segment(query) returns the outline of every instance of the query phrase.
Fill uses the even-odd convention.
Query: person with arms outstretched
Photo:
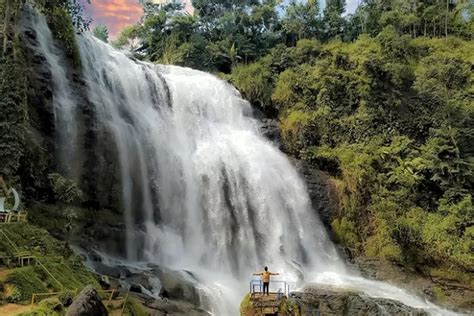
[[[268,267],[265,266],[264,271],[259,273],[254,273],[254,275],[260,275],[263,283],[263,294],[265,294],[265,289],[268,297],[269,294],[269,290],[270,276],[273,275],[279,275],[279,273],[273,273],[269,271],[268,272]]]

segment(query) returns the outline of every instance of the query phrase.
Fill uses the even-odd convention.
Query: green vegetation
[[[137,316],[145,316],[149,314],[145,311],[144,311],[142,306],[136,299],[129,297],[129,299],[127,300],[124,312],[124,315]]]
[[[93,33],[95,37],[107,43],[108,41],[109,35],[108,30],[106,25],[100,24],[93,29]]]
[[[37,95],[29,91],[32,66],[27,58],[23,35],[16,32],[20,29],[18,25],[24,0],[0,0],[0,36],[1,42],[0,65],[0,74],[3,79],[0,83],[0,162],[0,171],[11,185],[18,189],[23,197],[34,200],[43,199],[49,199],[52,193],[47,176],[54,170],[53,155],[49,150],[51,146],[45,138],[40,137],[35,133],[43,131],[42,120],[49,110],[46,104],[43,109],[35,106]],[[90,21],[81,17],[82,7],[78,0],[38,0],[33,4],[45,14],[52,31],[59,43],[63,45],[72,65],[77,68],[80,64],[79,54],[75,38],[75,32],[86,30]]]
[[[7,254],[12,254],[15,252],[27,252],[39,259],[48,272],[40,265],[29,266],[12,268],[2,285],[11,288],[11,293],[4,295],[4,300],[8,302],[26,304],[30,302],[33,293],[37,293],[56,292],[66,290],[72,292],[77,289],[81,289],[87,285],[92,285],[97,288],[100,288],[99,284],[94,275],[85,268],[80,258],[73,253],[71,249],[64,244],[51,237],[47,231],[28,224],[15,224],[2,227],[2,230],[15,245],[15,250],[5,238],[0,239],[0,250]],[[63,297],[60,298],[61,302],[69,300],[65,293]]]
[[[67,54],[71,59],[75,66],[80,66],[80,56],[75,37],[75,31],[72,22],[72,20],[66,9],[62,7],[56,7],[51,10],[44,10],[48,18],[48,23],[55,37],[61,41],[65,46],[65,50]]]
[[[0,7],[5,14],[0,31],[0,37],[2,40],[2,51],[0,55],[0,74],[2,78],[0,82],[0,155],[1,167],[0,171],[6,175],[11,175],[10,181],[15,182],[20,182],[21,160],[27,153],[28,149],[25,149],[25,144],[28,142],[25,137],[27,124],[26,114],[27,112],[27,105],[25,96],[26,90],[26,62],[19,38],[14,36],[14,30],[13,25],[7,21],[18,17],[20,6],[20,1],[12,1],[0,0]],[[7,40],[10,35],[10,41]]]
[[[43,293],[48,292],[48,288],[44,285],[42,280],[38,277],[34,267],[25,267],[16,269],[7,277],[6,283],[12,285],[13,291],[11,295],[7,297],[7,301],[14,303],[23,302],[25,303],[30,301],[33,293]]]
[[[356,254],[363,254],[416,265],[439,264],[466,271],[472,271],[474,259],[472,252],[472,222],[474,211],[472,200],[474,155],[472,150],[474,110],[472,91],[473,42],[452,38],[447,39],[410,38],[395,32],[393,27],[387,27],[375,38],[364,36],[351,43],[333,42],[324,45],[319,56],[284,71],[278,76],[272,98],[280,112],[282,138],[287,151],[318,166],[340,181],[339,191],[341,212],[334,219],[332,226],[339,240]]]

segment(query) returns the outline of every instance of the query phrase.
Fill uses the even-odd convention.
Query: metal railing
[[[288,295],[290,291],[290,287],[288,283],[285,281],[275,280],[271,280],[269,286],[270,288],[275,289],[275,284],[276,286],[277,284],[276,288],[278,288],[278,290],[276,291],[272,291],[272,293],[280,293],[284,295]],[[263,291],[263,282],[260,280],[255,280],[255,279],[250,281],[250,293],[262,293]]]

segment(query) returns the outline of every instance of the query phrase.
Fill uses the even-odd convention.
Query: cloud
[[[85,2],[85,13],[93,19],[93,26],[99,24],[105,24],[108,28],[110,37],[115,37],[121,29],[138,21],[143,16],[143,6],[136,0],[92,0],[90,5]]]

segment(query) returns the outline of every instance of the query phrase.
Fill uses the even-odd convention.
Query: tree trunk
[[[424,19],[424,37],[426,37],[427,33],[427,22],[425,17]]]

